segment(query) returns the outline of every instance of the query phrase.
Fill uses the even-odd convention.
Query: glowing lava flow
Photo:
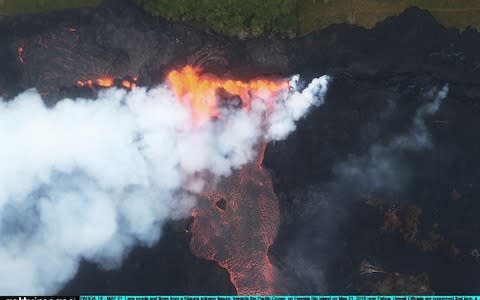
[[[241,100],[244,109],[249,109],[251,102],[251,97],[252,93],[266,93],[265,98],[271,98],[272,94],[288,89],[288,84],[286,81],[254,80],[246,82],[235,80],[224,80],[208,76],[199,76],[199,70],[190,66],[186,66],[180,71],[173,70],[167,75],[167,79],[174,91],[178,99],[190,107],[194,118],[194,122],[200,123],[212,117],[219,116],[218,106],[216,94],[218,89],[224,89],[228,94],[239,96]]]
[[[191,227],[192,237],[190,244],[191,251],[196,256],[215,261],[229,272],[231,281],[236,288],[238,295],[272,295],[281,293],[275,286],[275,268],[271,263],[268,256],[268,250],[277,235],[279,223],[279,213],[278,200],[273,190],[271,175],[261,166],[265,144],[260,147],[256,161],[248,164],[228,177],[222,179],[214,190],[205,192],[205,198],[201,200],[193,212],[194,220]]]
[[[76,82],[77,86],[82,87],[87,86],[91,88],[93,87],[94,83],[99,86],[102,87],[112,87],[114,84],[114,79],[110,77],[104,76],[106,77],[100,77],[95,80],[95,81],[90,79],[88,80],[77,80]]]
[[[96,86],[105,88],[112,87],[119,84],[115,83],[117,82],[114,78],[107,76],[103,76],[94,80],[90,79],[86,80],[77,80],[75,84],[79,87],[88,87],[92,89]],[[128,89],[132,89],[136,87],[136,82],[138,78],[139,77],[135,76],[131,78],[133,79],[132,80],[126,79],[121,80],[120,85],[124,88]]]
[[[235,285],[238,295],[260,295],[277,294],[278,290],[274,286],[275,270],[268,257],[268,250],[277,235],[279,223],[279,210],[277,197],[274,192],[270,175],[262,166],[263,156],[266,145],[263,141],[258,150],[256,160],[244,166],[228,177],[222,178],[218,184],[203,192],[203,196],[192,213],[194,220],[191,227],[192,238],[189,246],[193,254],[199,257],[215,261],[229,272],[231,281]],[[275,94],[288,88],[288,83],[283,81],[256,80],[248,82],[225,80],[198,75],[198,70],[188,66],[179,71],[169,72],[167,79],[179,100],[190,107],[194,122],[202,122],[219,115],[217,99],[217,89],[223,89],[230,94],[240,97],[243,109],[249,109],[253,97],[261,94],[263,100],[273,102]]]

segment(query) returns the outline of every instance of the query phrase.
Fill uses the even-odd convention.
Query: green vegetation
[[[271,32],[294,33],[296,23],[297,19],[295,13],[295,0],[196,0],[178,0],[174,1],[164,0],[137,0],[136,2],[146,10],[154,15],[162,16],[170,20],[187,22],[206,29],[212,29],[228,35],[234,35],[242,37],[253,36]]]
[[[14,15],[34,13],[75,8],[84,7],[92,7],[97,5],[101,0],[0,0],[0,15]]]
[[[387,17],[400,14],[406,7],[413,6],[428,9],[437,20],[446,27],[454,27],[462,30],[469,26],[480,29],[480,0],[133,0],[153,16],[161,16],[173,21],[185,22],[200,28],[212,30],[228,35],[242,38],[258,36],[264,34],[280,34],[288,36],[303,35],[329,25],[345,22],[362,26],[369,28]],[[81,7],[91,7],[96,5],[102,0],[0,0],[0,15],[13,15]]]
[[[255,0],[136,0],[145,10],[156,16],[162,16],[170,20],[186,22],[202,28],[210,29],[225,34],[241,37],[253,37],[262,34],[278,33],[303,35],[315,30],[320,29],[332,24],[348,22],[369,28],[389,16],[398,15],[406,8],[410,6],[416,6],[429,10],[440,23],[448,27],[455,27],[462,30],[469,26],[480,28],[480,1],[476,0],[265,0],[261,1]]]

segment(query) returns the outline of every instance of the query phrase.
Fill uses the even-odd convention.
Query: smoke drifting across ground
[[[195,203],[195,195],[201,191],[205,183],[201,176],[206,172],[216,177],[225,176],[255,157],[255,145],[262,140],[281,139],[294,129],[294,122],[303,116],[312,104],[323,103],[328,77],[324,76],[313,81],[304,91],[292,90],[277,95],[273,112],[267,110],[264,94],[260,93],[253,98],[251,110],[231,109],[223,111],[222,118],[205,122],[199,126],[192,123],[192,113],[187,105],[181,104],[166,85],[151,89],[137,88],[130,92],[114,88],[101,91],[96,99],[63,99],[52,108],[47,108],[36,90],[29,90],[7,102],[0,98],[0,136],[2,140],[0,150],[0,261],[2,268],[0,279],[0,294],[53,294],[75,275],[79,263],[83,259],[99,263],[106,268],[117,268],[134,245],[153,245],[161,236],[162,225],[166,220],[187,217]]]
[[[415,113],[410,130],[406,133],[393,138],[388,144],[373,144],[365,155],[360,156],[339,164],[335,169],[335,173],[342,183],[354,188],[357,192],[380,191],[384,190],[392,192],[399,192],[404,188],[409,176],[402,158],[403,153],[410,151],[418,151],[431,148],[433,146],[431,142],[429,133],[425,123],[425,119],[435,114],[438,110],[443,99],[447,96],[449,86],[445,86],[438,91],[430,91],[426,96],[434,100],[422,106]]]
[[[325,272],[332,260],[339,255],[345,255],[342,251],[346,246],[344,237],[338,235],[338,229],[351,213],[352,203],[359,199],[365,200],[364,195],[384,196],[386,200],[405,191],[408,187],[413,172],[406,157],[407,153],[416,153],[434,148],[433,144],[425,121],[437,113],[443,100],[447,97],[448,88],[446,84],[443,88],[430,90],[425,96],[429,101],[420,106],[413,115],[410,127],[406,133],[395,136],[385,143],[375,143],[369,146],[366,152],[337,164],[333,168],[333,178],[328,182],[323,182],[292,193],[293,203],[299,209],[295,213],[301,216],[302,221],[295,237],[282,262],[286,271],[291,274],[292,282],[287,282],[292,293],[305,293],[305,289],[314,294],[328,292],[328,287]],[[390,104],[386,114],[394,112]]]

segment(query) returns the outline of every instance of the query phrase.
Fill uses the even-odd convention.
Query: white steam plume
[[[270,126],[268,134],[268,138],[275,140],[279,140],[283,139],[291,132],[295,130],[295,122],[305,115],[305,114],[312,105],[318,106],[323,104],[329,78],[328,75],[313,79],[309,85],[301,92],[296,89],[298,89],[300,77],[296,74],[290,81],[290,85],[293,90],[288,101],[283,102],[280,108],[276,109],[269,119]]]
[[[188,216],[195,202],[194,194],[202,190],[203,182],[200,173],[206,171],[216,176],[225,176],[254,157],[255,144],[261,139],[282,139],[294,128],[293,121],[298,120],[317,99],[323,99],[327,83],[326,76],[315,80],[304,92],[292,91],[279,97],[273,116],[283,116],[262,120],[266,107],[260,98],[254,100],[251,111],[231,110],[220,120],[208,122],[199,127],[192,127],[191,112],[178,101],[167,87],[162,86],[149,90],[138,88],[130,92],[113,88],[101,92],[96,100],[78,99],[64,99],[51,108],[47,108],[36,90],[28,90],[7,103],[0,98],[0,267],[0,294],[53,294],[75,275],[79,262],[84,259],[98,263],[107,268],[118,267],[129,250],[136,244],[153,245],[160,237],[163,223],[167,220]]]

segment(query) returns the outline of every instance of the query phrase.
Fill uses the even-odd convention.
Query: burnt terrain
[[[8,100],[27,88],[37,88],[50,106],[63,97],[94,96],[96,88],[78,87],[75,82],[107,75],[119,80],[138,76],[138,85],[153,86],[162,82],[167,70],[187,63],[203,67],[204,72],[239,78],[300,74],[307,81],[316,76],[328,74],[332,77],[325,104],[312,110],[285,141],[268,144],[263,164],[271,171],[275,191],[280,201],[281,225],[278,237],[271,249],[271,259],[285,277],[285,285],[291,294],[345,294],[349,293],[416,294],[478,294],[480,277],[480,221],[480,184],[480,34],[471,28],[462,32],[441,27],[427,11],[411,7],[397,17],[388,18],[370,30],[346,24],[334,25],[304,37],[289,39],[262,38],[250,40],[236,40],[149,16],[127,1],[106,1],[96,8],[0,19],[0,95]],[[85,261],[73,279],[59,294],[235,294],[227,272],[214,263],[193,256],[189,250],[188,220],[166,225],[162,239],[154,248],[135,248],[119,270],[105,271]],[[347,178],[338,172],[339,167],[367,156],[372,145],[385,145],[392,139],[409,131],[416,109],[429,101],[428,91],[449,85],[449,93],[436,114],[425,121],[433,147],[416,151],[391,151],[388,161],[394,163],[393,179],[380,177],[374,186],[361,178]],[[364,167],[377,163],[367,159]]]

